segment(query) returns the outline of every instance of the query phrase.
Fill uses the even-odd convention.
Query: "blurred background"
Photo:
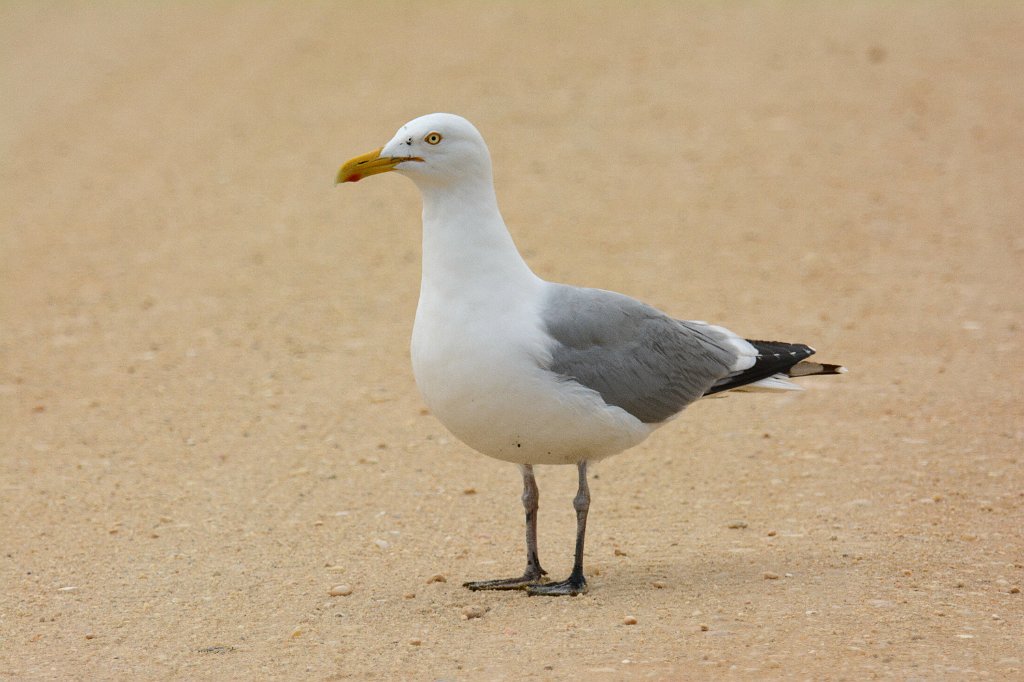
[[[1019,674],[1022,488],[1022,166],[1024,155],[1024,11],[1018,3],[363,3],[5,3],[0,8],[0,538],[1,678],[147,677],[463,677],[623,675],[626,665],[661,679],[708,669],[913,674]],[[523,254],[543,278],[622,291],[683,318],[707,319],[748,335],[809,343],[852,370],[795,398],[735,398],[698,405],[642,446],[599,468],[588,561],[598,589],[587,598],[557,602],[463,593],[461,581],[518,569],[522,534],[516,470],[461,446],[423,410],[412,379],[407,350],[419,279],[419,200],[413,185],[394,175],[334,188],[339,163],[385,143],[405,121],[431,111],[452,111],[473,120],[490,144],[503,214]],[[542,473],[542,549],[554,574],[570,563],[572,473],[552,468]],[[482,599],[487,617],[464,621],[460,609]],[[327,596],[337,582],[354,588],[350,597]]]

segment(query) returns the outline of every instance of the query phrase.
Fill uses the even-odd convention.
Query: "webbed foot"
[[[531,587],[543,585],[544,576],[547,573],[538,567],[537,569],[527,569],[523,576],[515,578],[486,580],[466,582],[462,586],[474,591],[483,590],[503,590],[526,589]]]
[[[560,596],[574,596],[586,593],[588,588],[585,578],[581,575],[573,575],[564,581],[545,583],[537,583],[529,585],[525,588],[529,595]]]

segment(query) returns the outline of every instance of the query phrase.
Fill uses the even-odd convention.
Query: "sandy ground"
[[[24,3],[0,7],[0,221],[0,582],[0,679],[541,679],[594,678],[1021,679],[1024,675],[1024,322],[1024,87],[1024,8],[1014,2],[964,6],[931,3],[621,4]],[[405,120],[438,109],[470,117],[490,141],[505,217],[527,258],[542,277],[624,291],[684,318],[715,320],[749,336],[808,342],[851,374],[811,380],[801,395],[736,397],[699,403],[640,447],[596,467],[587,558],[591,594],[562,600],[465,591],[461,581],[516,573],[523,561],[518,471],[465,448],[422,408],[409,368],[408,344],[419,281],[419,199],[412,184],[394,175],[334,188],[339,162],[384,143]],[[574,470],[541,469],[541,559],[560,578],[572,561]]]

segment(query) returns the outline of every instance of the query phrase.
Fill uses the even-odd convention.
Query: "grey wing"
[[[550,370],[598,392],[606,403],[622,408],[644,423],[659,423],[671,417],[702,396],[716,382],[732,372],[740,355],[733,341],[717,328],[699,323],[674,320],[652,307],[628,297],[608,291],[553,285],[544,307],[543,320],[554,342]]]

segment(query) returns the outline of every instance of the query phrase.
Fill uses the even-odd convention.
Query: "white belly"
[[[421,300],[413,333],[412,362],[417,384],[431,412],[459,439],[485,455],[514,463],[569,464],[585,459],[597,460],[620,452],[644,440],[653,429],[619,408],[607,405],[597,393],[572,381],[567,381],[544,369],[549,356],[547,335],[539,328],[539,318],[533,311],[513,306],[490,314],[455,308],[450,300],[443,310],[431,308],[430,302]],[[537,326],[523,326],[523,320],[538,320]],[[527,300],[518,305],[531,306]]]

